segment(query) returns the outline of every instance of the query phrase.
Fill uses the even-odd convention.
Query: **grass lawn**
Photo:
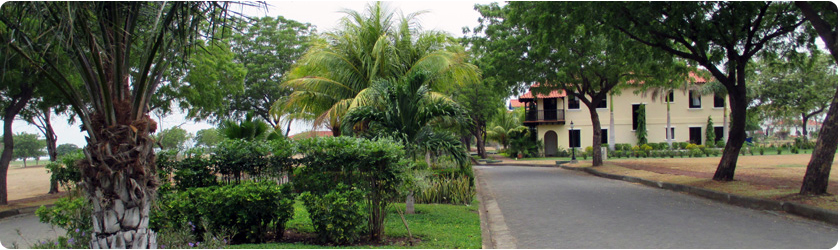
[[[405,216],[415,240],[419,238],[421,242],[415,242],[414,246],[396,245],[364,246],[328,246],[299,243],[276,243],[254,244],[233,245],[228,248],[257,249],[279,249],[346,248],[426,248],[443,249],[466,248],[480,249],[482,241],[478,209],[478,201],[474,200],[473,205],[415,204],[416,214]],[[286,225],[288,229],[310,233],[314,232],[314,228],[302,203],[298,200],[294,205],[295,215]],[[385,231],[387,237],[408,237],[407,232],[399,216],[392,206],[386,218]],[[394,205],[400,210],[404,210],[405,206],[402,202]]]

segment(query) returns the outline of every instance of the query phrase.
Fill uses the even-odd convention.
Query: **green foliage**
[[[522,153],[524,157],[539,157],[539,153],[543,145],[540,139],[538,142],[536,135],[536,131],[524,126],[520,126],[515,129],[509,133],[510,146],[508,151],[512,156],[516,156],[517,154]]]
[[[705,134],[706,138],[704,145],[708,146],[706,147],[711,147],[715,145],[714,138],[715,140],[716,136],[714,129],[714,124],[712,120],[711,116],[709,116],[707,121]]]
[[[212,162],[215,164],[217,173],[221,174],[224,179],[227,183],[233,181],[238,183],[244,179],[246,174],[252,179],[258,179],[262,180],[273,179],[279,179],[289,172],[291,167],[294,162],[290,157],[294,154],[293,145],[288,139],[282,139],[265,142],[263,141],[250,141],[239,139],[234,140],[224,140],[216,146],[211,157]]]
[[[456,85],[472,82],[478,82],[479,73],[476,67],[466,61],[467,54],[455,40],[443,32],[423,31],[415,22],[420,13],[413,13],[398,16],[394,11],[387,8],[380,2],[369,4],[364,12],[346,11],[347,17],[343,19],[340,28],[312,41],[312,48],[296,62],[283,85],[295,90],[283,106],[288,107],[301,107],[298,113],[311,114],[315,124],[328,126],[337,137],[345,115],[353,106],[373,101],[376,97],[364,93],[377,81],[399,79],[409,77],[415,72],[424,71],[429,72],[428,85],[431,90],[441,92]]]
[[[72,153],[81,152],[81,148],[80,148],[74,144],[66,143],[64,144],[59,145],[56,147],[56,151],[57,157],[59,157]]]
[[[207,231],[198,237],[195,234],[195,225],[191,223],[183,224],[176,228],[165,228],[164,230],[157,232],[157,242],[160,249],[185,249],[190,248],[213,249],[221,249],[228,245],[229,241],[229,236],[223,233],[218,233]],[[206,222],[201,223],[202,228],[208,228]],[[200,241],[200,239],[204,239],[204,241]]]
[[[153,226],[158,230],[175,230],[185,224],[195,226],[195,235],[201,235],[205,232],[218,232],[218,230],[230,230],[233,243],[250,242],[265,242],[271,234],[281,238],[285,228],[285,224],[291,217],[293,212],[292,207],[294,197],[288,185],[279,185],[269,182],[245,182],[239,185],[219,186],[189,189],[185,191],[165,195],[160,202],[160,210],[153,214]],[[206,220],[206,225],[200,222]]]
[[[185,130],[179,127],[170,127],[172,128],[165,129],[159,132],[155,137],[159,147],[163,150],[167,150],[171,149],[182,150],[186,147],[185,142],[193,136]]]
[[[637,141],[637,145],[640,145],[647,144],[647,138],[646,119],[646,115],[645,106],[647,105],[641,104],[636,114],[637,118],[638,125],[635,129],[635,133]]]
[[[366,221],[366,210],[364,200],[365,192],[360,189],[351,188],[343,184],[338,184],[334,189],[327,193],[322,195],[314,195],[308,191],[301,194],[301,199],[305,205],[309,213],[314,227],[318,235],[318,240],[323,243],[350,244],[358,241],[365,231]]]
[[[616,150],[631,150],[632,146],[631,144],[625,143],[617,143],[615,144]]]
[[[212,169],[213,165],[211,159],[207,156],[204,155],[204,150],[198,148],[192,149],[184,153],[184,158],[174,163],[174,179],[177,189],[183,191],[192,188],[213,186],[217,184],[215,175]]]
[[[415,194],[416,203],[461,204],[469,205],[472,201],[476,193],[476,191],[472,183],[471,176],[464,175],[453,173],[439,173],[429,177],[429,182],[426,188]]]
[[[46,145],[45,140],[38,139],[39,136],[36,134],[32,134],[24,132],[19,133],[14,135],[14,139],[15,143],[14,148],[14,158],[23,160],[25,165],[27,158],[32,158],[39,157],[46,154],[45,149]]]
[[[299,151],[303,156],[303,167],[298,168],[295,174],[295,188],[300,191],[307,191],[315,195],[323,195],[329,193],[340,183],[350,187],[362,190],[366,193],[368,212],[368,232],[371,239],[380,240],[384,235],[383,228],[385,216],[385,210],[391,200],[398,197],[400,189],[406,179],[406,168],[409,164],[403,159],[404,151],[400,145],[390,140],[383,139],[374,141],[360,138],[342,137],[321,137],[307,139],[300,142]]]
[[[197,131],[194,139],[195,141],[195,146],[197,147],[201,146],[206,147],[211,147],[209,148],[215,147],[216,144],[220,143],[223,139],[222,135],[221,135],[219,130],[215,128],[210,128],[208,129],[204,129]]]
[[[81,181],[81,171],[79,167],[76,163],[85,158],[84,154],[80,152],[67,154],[59,158],[57,162],[51,162],[45,166],[51,175],[51,182],[56,182],[65,187],[66,191],[72,189],[77,183]]]
[[[61,237],[53,244],[41,244],[47,247],[68,248],[89,248],[89,242],[91,238],[92,227],[91,214],[92,208],[85,197],[79,197],[72,196],[59,198],[51,207],[42,206],[35,211],[36,215],[42,223],[47,223],[66,230],[66,235]]]
[[[232,120],[224,120],[221,124],[219,130],[224,137],[228,139],[238,139],[252,141],[260,141],[268,139],[270,140],[274,139],[278,139],[283,136],[272,131],[267,123],[260,120],[256,120],[253,113],[248,113],[244,119],[238,123]]]

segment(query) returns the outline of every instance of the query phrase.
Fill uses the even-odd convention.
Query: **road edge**
[[[480,169],[473,168],[479,203],[480,223],[482,234],[482,249],[516,249],[515,239],[510,233],[500,209],[496,203],[495,196],[482,177]],[[473,165],[477,167],[482,165]]]

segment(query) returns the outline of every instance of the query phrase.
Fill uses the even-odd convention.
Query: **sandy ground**
[[[45,195],[49,191],[50,183],[50,175],[47,170],[43,165],[39,165],[35,166],[31,165],[25,168],[18,166],[10,166],[7,175],[8,200],[11,202],[22,199]]]

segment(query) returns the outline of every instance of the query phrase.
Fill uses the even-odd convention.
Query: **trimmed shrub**
[[[759,153],[760,155],[764,155],[765,149],[764,147],[759,147]]]
[[[679,149],[687,149],[687,146],[691,143],[687,142],[681,142],[677,143],[679,145]]]
[[[239,185],[218,186],[199,188],[194,188],[164,196],[161,201],[161,209],[152,215],[153,224],[153,230],[174,230],[185,224],[196,226],[194,234],[200,237],[205,232],[216,230],[231,230],[232,241],[236,243],[249,242],[264,242],[271,236],[281,238],[285,229],[285,223],[292,217],[294,197],[289,186],[268,182],[244,182]],[[206,222],[206,227],[200,222]]]
[[[339,244],[349,244],[358,241],[364,232],[366,224],[366,209],[362,202],[365,195],[364,191],[351,188],[343,184],[338,184],[335,189],[323,195],[314,195],[308,191],[301,194],[301,199],[306,207],[320,242],[325,243],[329,242]]]
[[[194,148],[185,152],[185,158],[180,161],[172,163],[175,169],[174,177],[173,178],[176,184],[176,188],[181,191],[187,190],[189,188],[216,186],[216,177],[212,168],[212,163],[210,159],[204,157],[204,150],[201,148]]]
[[[722,140],[718,140],[720,141],[717,141],[715,145],[716,145],[717,148],[724,148],[725,146],[725,142]]]
[[[782,147],[778,147],[777,149],[776,147],[777,155],[781,155],[782,153]]]
[[[56,182],[60,185],[65,187],[66,191],[72,189],[77,183],[81,181],[81,172],[79,168],[76,164],[76,162],[85,158],[84,154],[80,152],[67,154],[59,158],[57,162],[51,162],[46,165],[47,171],[51,174],[50,178],[51,182]]]

